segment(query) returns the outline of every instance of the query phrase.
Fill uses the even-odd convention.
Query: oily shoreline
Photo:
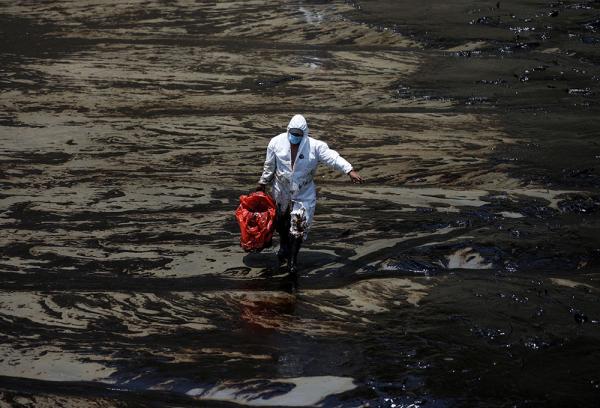
[[[597,170],[595,3],[502,3],[483,6],[464,1],[450,9],[433,0],[416,9],[411,2],[193,2],[153,3],[86,1],[31,5],[21,2],[2,4],[0,123],[0,229],[0,339],[0,402],[13,405],[184,406],[297,405],[350,406],[535,406],[594,405],[598,400],[598,268],[599,264]],[[356,187],[326,168],[318,172],[319,199],[314,228],[303,252],[299,295],[290,296],[284,271],[276,270],[274,247],[257,254],[243,254],[233,213],[240,195],[252,189],[260,172],[266,144],[296,112],[306,113],[314,136],[326,141],[358,167],[368,184]]]

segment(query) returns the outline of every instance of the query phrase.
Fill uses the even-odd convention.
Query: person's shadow
[[[326,265],[332,263],[340,261],[340,257],[334,254],[306,249],[300,251],[298,258],[299,272],[295,280],[288,275],[287,265],[279,269],[276,251],[252,252],[244,256],[243,261],[244,265],[251,268],[261,269],[261,276],[267,279],[279,279],[281,282],[280,289],[292,293],[298,290],[299,284],[308,279],[305,275],[312,270]]]

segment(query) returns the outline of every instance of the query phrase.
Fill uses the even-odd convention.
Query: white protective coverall
[[[290,233],[295,237],[306,239],[312,222],[316,204],[316,188],[313,180],[318,164],[323,163],[330,167],[346,174],[352,170],[351,164],[342,157],[337,151],[330,149],[326,143],[309,137],[309,130],[305,118],[301,115],[294,115],[287,127],[288,131],[294,128],[301,129],[303,133],[302,141],[299,146],[293,168],[291,160],[291,144],[288,138],[288,133],[282,133],[272,138],[268,145],[263,171],[259,184],[268,184],[273,180],[272,195],[277,204],[278,216],[284,215],[287,209],[291,205],[291,222]]]

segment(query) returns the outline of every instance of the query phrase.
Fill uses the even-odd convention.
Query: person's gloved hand
[[[262,184],[258,184],[255,191],[258,191],[265,192],[266,186],[267,185]]]

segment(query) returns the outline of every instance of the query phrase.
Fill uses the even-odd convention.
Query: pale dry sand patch
[[[16,403],[20,407],[53,408],[59,407],[64,408],[79,408],[83,407],[90,408],[114,408],[123,407],[123,401],[111,400],[106,398],[92,397],[87,398],[85,397],[56,395],[37,392],[35,396],[24,390],[23,395],[19,392],[5,391],[0,391],[0,408],[14,408]]]
[[[446,256],[447,262],[446,269],[491,269],[494,265],[491,263],[486,263],[483,257],[477,252],[470,247],[466,247],[460,249],[453,253]]]
[[[234,107],[247,110],[263,106],[283,106],[295,104],[281,92],[285,90],[303,93],[304,106],[311,105],[331,109],[365,107],[375,104],[380,108],[396,108],[403,105],[422,105],[422,101],[396,100],[388,89],[391,83],[414,72],[420,63],[420,58],[415,53],[392,51],[344,51],[327,53],[327,69],[316,69],[305,62],[306,53],[273,50],[265,51],[262,47],[233,52],[214,46],[176,47],[162,45],[160,54],[151,46],[130,48],[111,44],[101,46],[94,52],[75,53],[63,59],[40,62],[33,61],[23,65],[23,69],[35,72],[45,79],[38,87],[50,91],[39,94],[40,111],[60,105],[62,113],[67,113],[65,103],[78,109],[84,108],[95,114],[106,115],[119,110],[131,110],[150,113],[160,111],[166,105],[169,109],[225,111]],[[263,94],[260,83],[278,77],[293,78]],[[11,103],[15,105],[32,104],[31,95],[21,94]],[[19,116],[19,109],[13,108],[11,113]],[[119,86],[120,92],[114,92],[114,86]],[[432,107],[440,102],[430,101]],[[262,90],[270,90],[270,84]]]
[[[118,319],[127,330],[121,334],[127,337],[142,337],[150,335],[176,332],[182,324],[199,331],[205,331],[217,327],[210,321],[216,312],[214,307],[204,310],[194,310],[196,303],[206,303],[206,298],[201,295],[194,296],[188,304],[177,303],[186,297],[173,300],[168,300],[153,294],[143,293],[132,294],[117,292],[2,292],[0,296],[1,311],[0,316],[3,320],[26,319],[42,327],[58,328],[65,332],[84,330],[105,319]],[[59,305],[57,299],[67,294],[75,296],[73,305]],[[156,305],[160,305],[160,310],[155,310]],[[155,305],[149,310],[149,305]]]
[[[391,248],[400,243],[410,240],[427,236],[445,235],[459,228],[453,227],[445,227],[431,232],[412,232],[398,238],[391,238],[371,240],[366,244],[355,249],[356,254],[348,258],[352,260],[358,260],[363,257],[379,250],[387,248]]]
[[[594,290],[598,289],[593,286],[585,283],[579,282],[573,280],[561,278],[550,278],[550,280],[553,284],[570,288],[583,287]]]
[[[457,212],[464,207],[479,207],[488,203],[481,199],[490,193],[484,190],[472,189],[456,189],[437,187],[402,187],[380,186],[371,186],[367,185],[362,188],[357,188],[353,186],[336,188],[336,190],[342,193],[347,193],[355,201],[362,199],[360,198],[387,201],[403,207],[421,208],[425,207],[430,208],[435,208],[440,211],[453,212]],[[435,205],[440,204],[446,205],[446,207],[440,207]]]
[[[510,218],[515,219],[522,218],[526,217],[522,214],[517,212],[507,211],[501,211],[503,212],[499,212],[498,214],[505,218]]]
[[[243,253],[239,245],[239,237],[235,242],[236,246],[219,247],[215,247],[207,245],[186,247],[188,254],[178,256],[163,269],[157,270],[153,273],[153,276],[160,277],[188,277],[204,275],[208,275],[223,276],[229,279],[250,279],[260,277],[262,268],[251,268],[246,272],[245,267],[243,272],[239,273],[228,271],[244,267],[240,259]],[[184,249],[179,246],[178,250]]]
[[[316,297],[314,298],[333,296],[346,299],[348,303],[342,306],[326,306],[330,309],[337,309],[350,315],[356,312],[370,314],[388,312],[391,304],[401,304],[405,302],[414,306],[418,306],[418,302],[426,295],[432,286],[433,282],[426,280],[420,280],[404,278],[381,278],[360,281],[342,288],[330,289],[315,289],[302,291],[302,297]],[[424,281],[430,284],[428,285],[423,284]],[[322,308],[321,304],[316,307]]]
[[[218,348],[208,347],[196,348],[180,347],[167,350],[159,350],[151,348],[146,348],[142,347],[135,350],[144,353],[150,353],[155,356],[166,359],[171,363],[175,364],[182,363],[197,363],[206,358],[222,357],[227,359],[244,360],[267,361],[273,360],[273,356],[269,354],[265,354],[247,353],[224,348]],[[184,327],[190,327],[186,325]]]
[[[4,376],[28,378],[46,381],[98,381],[109,384],[115,383],[109,377],[118,370],[107,365],[108,359],[92,355],[87,355],[68,352],[60,347],[46,346],[33,349],[27,348],[16,348],[7,344],[0,346],[0,371]]]
[[[259,380],[262,385],[257,389],[257,380],[248,380],[244,382],[225,381],[211,388],[194,388],[187,391],[188,395],[204,400],[216,400],[227,401],[239,404],[253,406],[314,406],[328,396],[350,391],[356,387],[352,378],[348,377],[324,376],[316,376],[314,377],[301,377]],[[291,390],[266,398],[259,394],[263,391],[268,391],[270,384],[264,384],[265,381],[271,383],[275,387],[279,384],[290,384],[294,386]]]
[[[470,51],[475,51],[475,50],[488,47],[490,45],[489,42],[485,41],[471,41],[460,45],[455,46],[455,47],[448,48],[445,50],[449,52]]]
[[[510,176],[507,171],[511,167],[504,163],[492,166],[488,165],[490,155],[498,145],[515,143],[510,137],[498,129],[494,119],[474,114],[414,113],[392,114],[368,114],[360,113],[347,116],[342,120],[328,117],[324,118],[331,127],[322,127],[323,138],[343,153],[351,162],[355,162],[367,182],[423,186],[439,185],[447,187],[454,186],[463,188],[474,187],[480,189],[501,189],[520,186],[523,182]]]

